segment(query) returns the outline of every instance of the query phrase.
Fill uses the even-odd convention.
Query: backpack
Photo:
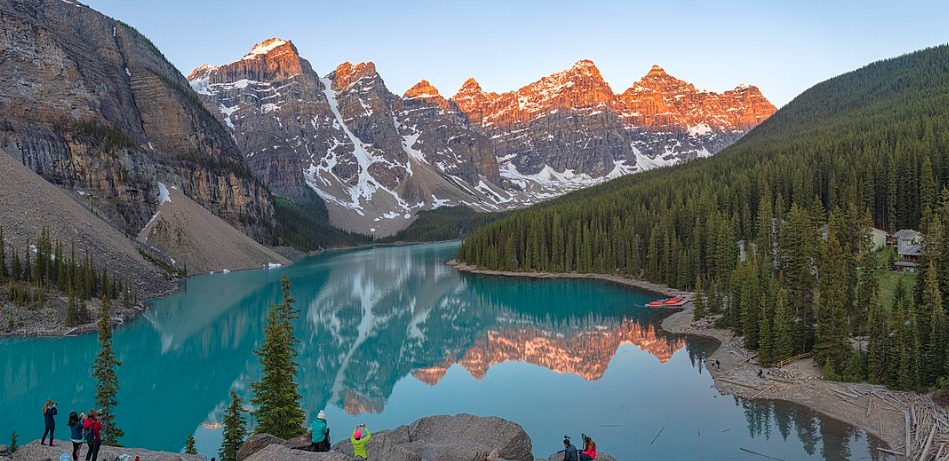
[[[93,432],[91,426],[87,427],[83,424],[82,433],[82,438],[84,442],[88,442],[93,440],[94,433]]]
[[[71,456],[68,452],[64,451],[62,451],[59,457],[59,461],[72,461],[72,457]]]

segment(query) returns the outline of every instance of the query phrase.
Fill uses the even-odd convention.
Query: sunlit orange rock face
[[[457,361],[451,357],[446,359],[443,363],[430,367],[418,369],[412,372],[413,376],[420,381],[433,386],[444,377],[449,367]]]
[[[245,79],[257,81],[271,81],[282,80],[303,73],[305,68],[309,70],[309,65],[302,60],[297,50],[291,41],[278,38],[270,38],[254,46],[251,51],[240,60],[220,67],[216,67],[204,65],[197,68],[188,76],[188,81],[205,76],[209,77],[209,84],[231,82],[241,79]]]
[[[657,335],[654,326],[644,326],[630,320],[625,320],[614,329],[589,329],[568,337],[560,332],[551,332],[532,327],[522,328],[511,328],[487,332],[475,341],[458,363],[464,367],[477,379],[482,379],[493,365],[509,361],[532,363],[560,373],[570,373],[591,381],[600,379],[618,348],[624,344],[631,344],[653,355],[662,363],[667,362],[673,354],[685,346],[685,339],[667,340],[665,336]],[[415,371],[413,376],[433,386],[454,362],[449,360],[444,363]]]
[[[447,110],[451,104],[440,94],[437,89],[430,84],[427,80],[422,80],[406,91],[403,97],[406,100],[417,100],[437,105],[439,107],[443,110]]]
[[[487,127],[508,128],[528,123],[541,116],[565,109],[584,112],[609,111],[621,116],[625,126],[646,128],[675,127],[686,129],[706,123],[713,129],[747,130],[774,114],[776,109],[754,86],[742,85],[721,94],[697,89],[691,84],[670,76],[660,66],[653,66],[645,76],[622,94],[614,94],[592,61],[581,60],[568,70],[553,74],[512,92],[501,93],[485,92],[473,78],[468,79],[451,100],[467,115],[471,123]]]
[[[360,394],[352,390],[347,390],[344,395],[343,402],[343,410],[352,415],[358,415],[364,413],[380,413],[383,411],[385,402],[384,398],[374,398]]]
[[[617,111],[624,116],[625,123],[645,127],[657,127],[678,126],[682,128],[697,126],[704,123],[715,129],[750,129],[773,114],[776,109],[754,86],[742,85],[721,94],[696,89],[693,84],[678,79],[668,74],[659,65],[654,65],[647,74],[619,96],[615,105]]]
[[[337,67],[334,71],[334,90],[341,91],[349,87],[354,83],[364,77],[373,77],[377,75],[376,69],[374,63],[370,62],[359,63],[354,65],[348,62],[344,62]]]

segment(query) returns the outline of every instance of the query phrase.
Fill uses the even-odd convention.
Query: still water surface
[[[562,435],[592,434],[600,449],[622,460],[765,459],[743,452],[742,448],[784,459],[883,459],[875,448],[881,443],[861,431],[798,406],[782,402],[748,401],[718,394],[704,368],[704,358],[718,345],[711,340],[668,334],[657,328],[663,314],[642,307],[654,295],[603,282],[584,280],[534,280],[464,274],[442,264],[456,253],[457,242],[334,252],[308,258],[289,267],[200,276],[185,281],[179,293],[152,302],[143,316],[116,330],[115,347],[122,363],[117,424],[125,430],[124,444],[180,452],[188,433],[195,433],[200,453],[214,457],[221,440],[221,422],[231,388],[247,399],[260,370],[253,350],[261,339],[262,326],[269,304],[280,300],[279,279],[285,272],[291,280],[299,314],[296,333],[301,340],[299,362],[303,406],[311,417],[325,408],[335,444],[361,422],[376,430],[393,428],[427,415],[464,413],[499,416],[520,423],[533,439],[535,456],[546,457],[562,448]],[[23,442],[42,436],[41,404],[49,397],[59,402],[57,437],[64,439],[68,410],[89,410],[94,398],[94,383],[88,373],[97,348],[95,335],[68,338],[0,340],[0,440],[15,430]]]

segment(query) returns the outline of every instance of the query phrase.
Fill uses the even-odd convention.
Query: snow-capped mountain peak
[[[474,78],[467,79],[452,99],[447,99],[428,81],[423,79],[400,96],[391,93],[372,62],[340,64],[321,79],[288,40],[272,38],[256,45],[240,61],[220,66],[201,66],[188,77],[194,89],[207,98],[234,135],[250,167],[274,193],[295,200],[307,200],[313,190],[326,204],[333,224],[344,229],[385,236],[409,225],[417,211],[456,204],[482,210],[497,210],[527,205],[627,174],[708,156],[722,149],[775,110],[754,86],[739,86],[722,94],[696,90],[692,84],[676,79],[657,65],[622,94],[614,93],[592,61],[583,59],[568,68],[510,92],[485,92]]]

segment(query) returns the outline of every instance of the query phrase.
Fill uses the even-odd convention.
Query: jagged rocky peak
[[[694,85],[679,79],[667,73],[665,69],[655,63],[643,78],[633,84],[625,93],[633,92],[634,93],[644,91],[671,92],[680,92],[685,91],[692,92],[696,92]]]
[[[471,123],[475,125],[482,125],[484,116],[484,108],[488,103],[496,98],[496,94],[492,93],[485,93],[478,82],[473,78],[468,78],[461,87],[451,99],[451,100],[468,118]]]
[[[662,129],[673,126],[692,131],[696,130],[703,131],[710,129],[733,131],[742,131],[752,128],[775,112],[775,107],[753,86],[743,85],[721,94],[696,88],[693,84],[679,79],[669,74],[660,65],[653,65],[646,75],[619,96],[616,106],[627,122],[641,127]]]
[[[585,59],[577,62],[570,68],[564,71],[550,75],[517,91],[519,98],[527,98],[531,101],[525,106],[529,111],[547,111],[555,109],[577,109],[609,104],[615,96],[612,90],[603,78],[598,69],[592,61]]]
[[[403,97],[406,101],[414,100],[437,105],[444,110],[449,107],[449,101],[440,95],[439,91],[426,80],[422,80],[406,91]]]
[[[589,76],[594,78],[603,79],[598,69],[593,61],[588,59],[581,59],[574,64],[570,69],[565,72],[576,75]]]
[[[205,78],[211,73],[218,69],[218,67],[207,64],[202,64],[194,69],[187,77],[189,81],[201,78]]]
[[[354,64],[347,62],[341,64],[332,72],[328,76],[334,83],[334,90],[341,91],[347,89],[355,83],[364,78],[369,78],[371,79],[379,77],[374,62],[365,62]]]
[[[288,47],[290,52],[297,53],[291,42],[289,41],[274,37],[257,44],[241,59],[243,60],[258,59],[263,56],[267,56],[270,52],[284,48],[281,52],[287,52]]]
[[[665,69],[660,66],[657,64],[652,64],[651,68],[647,74],[647,76],[659,76],[668,75],[665,70]]]
[[[270,38],[255,45],[249,52],[236,62],[221,66],[202,65],[192,71],[188,78],[192,83],[207,78],[210,84],[233,82],[242,79],[258,81],[278,81],[285,80],[303,73],[312,72],[310,64],[300,56],[298,51],[291,41],[278,38]]]

